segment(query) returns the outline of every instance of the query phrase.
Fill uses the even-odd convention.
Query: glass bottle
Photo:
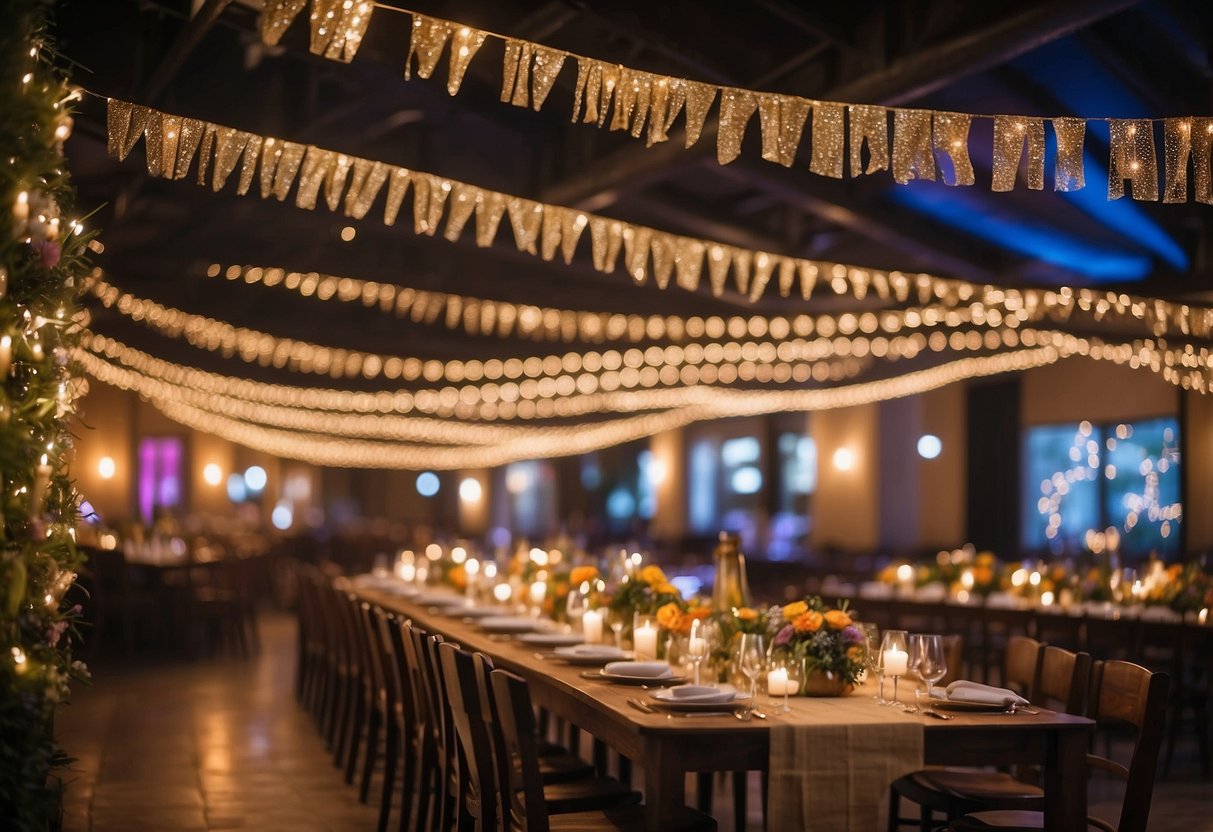
[[[722,530],[719,536],[719,542],[713,554],[716,571],[712,597],[712,610],[729,613],[732,609],[751,605],[750,595],[746,573],[745,559],[739,548],[739,538]]]

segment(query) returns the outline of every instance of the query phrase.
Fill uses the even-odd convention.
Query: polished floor
[[[358,802],[354,789],[343,782],[310,721],[293,699],[294,625],[289,615],[267,614],[261,620],[263,652],[252,660],[221,659],[147,666],[96,664],[93,685],[76,689],[72,705],[60,709],[57,726],[62,745],[77,760],[71,767],[65,805],[65,832],[133,832],[240,829],[261,832],[351,832],[375,829],[377,811]],[[1213,785],[1196,777],[1195,743],[1184,743],[1177,751],[1176,772],[1157,787],[1149,832],[1213,832]],[[729,789],[719,784],[714,809],[722,830],[733,829]],[[1096,783],[1092,809],[1104,817],[1116,818],[1107,805],[1113,795]],[[757,777],[751,776],[750,830],[760,830]]]

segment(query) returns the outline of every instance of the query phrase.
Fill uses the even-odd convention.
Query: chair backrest
[[[388,696],[383,648],[379,639],[378,628],[370,604],[360,601],[355,604],[354,610],[363,652],[366,660],[366,682],[372,694],[381,698],[386,706]]]
[[[454,729],[460,743],[466,778],[462,791],[463,809],[471,818],[477,832],[492,832],[496,827],[498,792],[496,784],[496,768],[492,744],[482,712],[480,689],[474,656],[449,642],[438,646]]]
[[[963,671],[964,655],[964,637],[959,634],[949,634],[942,637],[944,655],[947,668],[947,672],[938,684],[944,686],[955,680],[965,678]]]
[[[506,827],[511,830],[535,832],[549,832],[549,824],[538,760],[535,718],[526,682],[521,678],[505,670],[498,669],[491,671],[490,676],[503,745],[497,751],[509,773],[510,811]]]
[[[450,706],[447,695],[443,669],[437,648],[445,642],[441,635],[434,634],[422,639],[423,675],[431,701],[431,714],[436,730],[436,745],[438,760],[443,769],[442,776],[457,782],[460,776],[462,764]]]
[[[400,627],[406,654],[406,665],[413,702],[415,721],[429,737],[437,739],[436,719],[431,718],[432,703],[424,673],[424,656],[423,643],[428,634],[410,622],[401,622]]]
[[[1036,678],[1032,693],[1032,702],[1045,707],[1062,710],[1066,713],[1078,715],[1085,712],[1087,692],[1091,673],[1091,657],[1085,653],[1076,653],[1055,646],[1045,646],[1040,652]]]
[[[404,648],[402,633],[394,615],[381,607],[375,606],[373,612],[380,642],[384,651],[384,667],[389,696],[389,704],[393,706],[393,713],[388,716],[394,720],[396,716],[394,705],[398,705],[403,715],[403,724],[407,727],[410,723],[412,706],[407,673],[407,655]]]
[[[1132,727],[1136,734],[1128,768],[1113,760],[1088,753],[1089,766],[1114,773],[1126,781],[1118,832],[1145,832],[1150,808],[1158,757],[1166,716],[1166,709],[1170,679],[1165,673],[1154,673],[1138,665],[1121,661],[1096,662],[1093,675],[1091,705],[1088,715],[1102,724],[1120,724]]]
[[[1037,673],[1040,652],[1045,645],[1037,640],[1022,635],[1012,635],[1006,642],[1003,671],[1003,686],[1016,691],[1030,699]]]

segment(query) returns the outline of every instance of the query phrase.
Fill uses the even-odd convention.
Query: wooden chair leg
[[[381,790],[379,814],[377,832],[387,832],[396,780],[396,771],[399,754],[399,730],[396,725],[389,722],[386,733],[383,781]]]
[[[745,832],[748,812],[748,771],[733,771],[734,827],[737,832]]]
[[[366,803],[368,799],[370,786],[378,755],[379,737],[382,720],[380,712],[377,708],[370,708],[367,723],[367,730],[363,760],[363,767],[359,791],[360,802]]]
[[[696,797],[698,810],[707,814],[711,813],[713,797],[713,772],[697,772],[697,778]]]

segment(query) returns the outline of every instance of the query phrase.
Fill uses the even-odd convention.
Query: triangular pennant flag
[[[762,137],[762,158],[789,167],[793,164],[811,104],[807,99],[771,94],[760,94],[758,98]]]
[[[739,294],[748,295],[751,281],[751,268],[755,253],[747,249],[732,248],[732,259],[733,275]]]
[[[682,79],[662,77],[653,82],[653,101],[649,125],[648,145],[669,140],[668,132],[683,109],[686,99],[686,82]],[[664,90],[664,102],[660,107],[660,118],[657,97],[659,88]]]
[[[543,260],[550,261],[554,258],[561,241],[561,234],[566,214],[571,213],[568,209],[549,205],[544,212],[540,236],[540,255]]]
[[[850,140],[850,173],[853,178],[863,173],[871,174],[878,171],[887,170],[889,166],[889,154],[887,112],[885,107],[869,105],[849,105]],[[869,161],[865,172],[862,163],[862,151],[865,140],[868,148]]]
[[[816,174],[840,179],[843,174],[843,156],[845,140],[845,105],[832,102],[814,101],[812,105],[813,109],[812,138],[812,155],[810,165],[810,171]]]
[[[130,128],[133,106],[130,102],[109,98],[107,102],[107,151],[108,155],[120,161],[126,158],[133,146],[127,144],[127,138],[130,132]]]
[[[577,211],[567,210],[562,213],[561,240],[561,253],[566,264],[571,264],[578,242],[588,222],[586,215]]]
[[[296,207],[310,210],[315,208],[321,185],[330,172],[335,163],[336,155],[334,151],[321,149],[314,146],[308,146],[301,167],[296,194]]]
[[[199,152],[199,161],[196,181],[199,186],[205,186],[214,146],[216,130],[216,126],[208,122],[204,127]]]
[[[576,123],[580,116],[583,102],[586,92],[593,63],[592,59],[581,56],[577,56],[578,73],[574,88],[574,101],[572,111],[571,122]]]
[[[273,187],[274,177],[278,163],[283,151],[283,143],[272,137],[266,137],[263,143],[260,170],[260,195],[262,199],[268,199],[273,193]],[[369,161],[365,164],[370,165]]]
[[[457,241],[476,207],[480,189],[463,183],[456,183],[450,199],[451,205],[444,232],[444,238],[452,242]]]
[[[240,177],[238,182],[237,193],[241,195],[246,195],[257,173],[258,163],[261,157],[264,138],[257,135],[250,135],[244,150]]]
[[[870,280],[870,275],[866,270],[860,269],[849,269],[848,274],[852,288],[852,293],[857,300],[862,300],[866,297]]]
[[[483,44],[487,36],[485,32],[465,26],[455,31],[451,39],[450,64],[447,88],[449,94],[453,96],[458,93],[467,69],[471,61]]]
[[[215,160],[212,175],[212,189],[217,192],[225,185],[228,178],[233,171],[242,154],[251,134],[228,127],[216,127],[216,143]]]
[[[1189,160],[1191,153],[1191,119],[1183,118],[1169,118],[1164,121],[1164,132],[1165,188],[1163,201],[1168,203],[1187,202],[1187,188]]]
[[[697,82],[684,80],[683,85],[685,93],[686,135],[686,148],[691,147],[698,141],[709,109],[718,91],[717,87]]]
[[[607,114],[621,78],[622,67],[617,65],[601,64],[601,88],[597,101],[597,126],[602,127],[606,121]]]
[[[305,7],[307,0],[264,0],[259,21],[260,36],[264,43],[271,46],[277,45],[300,11]]]
[[[312,0],[310,52],[329,59],[347,63],[355,57],[370,21],[375,5],[369,0]]]
[[[414,233],[433,237],[440,223],[446,203],[452,189],[452,182],[431,174],[413,175],[414,191]]]
[[[334,165],[324,183],[326,204],[330,211],[338,211],[353,162],[353,158],[344,154],[336,154]]]
[[[676,255],[676,237],[670,234],[659,232],[652,235],[651,244],[652,268],[654,279],[659,288],[663,289],[667,287],[674,268]]]
[[[1056,118],[1051,121],[1055,136],[1057,150],[1055,163],[1054,186],[1055,191],[1068,192],[1082,189],[1085,185],[1083,154],[1086,126],[1085,118]]]
[[[417,76],[423,79],[430,78],[437,64],[447,40],[455,27],[451,22],[413,13],[409,48],[406,57],[404,76],[407,81],[411,78],[413,56],[417,57]],[[452,78],[457,55],[454,47],[451,54],[452,66]],[[468,31],[465,27],[462,31]],[[462,65],[466,68],[466,62]]]
[[[480,191],[477,196],[476,217],[476,243],[478,247],[490,247],[495,239],[501,220],[506,208],[506,196],[498,192],[486,191]]]
[[[145,131],[145,153],[148,176],[159,177],[164,176],[163,145],[164,141],[163,115],[157,111],[151,111],[147,121]]]
[[[797,268],[800,285],[802,299],[806,301],[809,300],[815,288],[819,272],[819,268],[817,264],[811,261],[803,260],[797,260]]]
[[[584,96],[578,96],[578,103],[584,98],[585,109],[583,123],[589,124],[599,121],[599,107],[601,94],[603,66],[601,62],[590,59],[579,59],[579,68],[578,91],[584,92]],[[574,120],[576,120],[578,108],[574,108]]]
[[[175,173],[178,146],[181,128],[181,117],[164,114],[161,119],[160,129],[162,133],[161,144],[161,163],[162,167],[161,174],[164,178],[172,179],[176,178]]]
[[[778,279],[780,296],[785,298],[790,296],[792,288],[795,282],[797,267],[797,261],[791,258],[781,257],[779,265],[779,277]]]
[[[120,159],[124,159],[133,149],[135,145],[144,134],[152,123],[154,115],[158,120],[159,114],[145,106],[139,105],[132,105],[128,132],[123,141]]]
[[[742,89],[724,88],[721,92],[721,98],[719,114],[719,128],[717,138],[717,153],[718,163],[722,165],[730,163],[740,155],[740,150],[746,127],[758,106],[757,98],[754,93]]]
[[[383,223],[388,226],[394,226],[401,207],[409,186],[413,181],[412,173],[408,169],[391,166],[387,178],[388,189],[385,206]],[[415,186],[419,190],[423,188],[428,189],[428,182],[420,178]],[[414,214],[417,214],[417,203],[422,197],[415,192],[414,197]]]
[[[188,173],[206,128],[206,123],[197,119],[181,118],[178,131],[175,166],[173,175],[173,179],[183,179]]]
[[[589,224],[591,233],[592,253],[592,260],[594,268],[599,272],[610,273],[614,271],[622,241],[623,231],[623,224],[617,221],[607,219],[600,217],[590,217]]]
[[[624,260],[627,271],[636,283],[642,283],[647,279],[649,253],[653,230],[645,227],[628,225],[623,229]]]
[[[1108,200],[1120,199],[1124,194],[1124,181],[1129,180],[1132,184],[1132,195],[1135,200],[1156,201],[1158,197],[1158,177],[1152,123],[1146,119],[1130,120],[1114,119],[1109,121],[1110,135],[1110,152]]]
[[[888,300],[890,293],[888,275],[883,272],[875,272],[872,279],[873,287],[876,292],[878,297],[883,300]]]
[[[679,287],[692,292],[697,291],[701,278],[706,246],[702,241],[681,236],[678,240],[675,251],[676,281]]]
[[[536,46],[534,52],[534,67],[532,72],[531,95],[531,105],[534,111],[539,111],[551,90],[567,56],[564,52],[541,46]]]
[[[511,103],[516,106],[526,107],[528,103],[528,89],[530,81],[530,67],[534,45],[528,42],[507,38],[503,67],[503,84],[500,98],[502,102]]]
[[[1206,204],[1213,204],[1213,132],[1213,118],[1194,118],[1192,132],[1193,140],[1192,144],[1194,200]]]
[[[932,154],[931,131],[932,113],[928,110],[913,110],[897,109],[894,116],[893,169],[894,180],[900,184],[905,184],[914,179],[923,179],[932,181],[936,180],[934,159]]]
[[[508,214],[518,250],[532,254],[536,254],[536,241],[540,229],[544,211],[543,204],[533,201],[511,196],[506,199],[506,205]]]
[[[995,115],[994,122],[992,190],[998,192],[1011,191],[1014,187],[1020,161],[1026,140],[1028,151],[1028,167],[1027,184],[1029,189],[1043,190],[1044,142],[1043,119]]]
[[[292,142],[279,142],[282,146],[280,155],[274,172],[273,195],[278,201],[284,201],[293,185],[306,149],[305,145]]]
[[[724,245],[711,243],[707,247],[707,259],[709,274],[709,283],[712,295],[718,297],[723,293],[728,273],[732,260],[732,248]]]
[[[390,168],[382,162],[363,159],[355,159],[349,188],[346,195],[344,210],[347,217],[361,219],[365,217],[387,179]]]
[[[947,186],[973,185],[975,181],[974,171],[969,157],[968,140],[971,123],[971,115],[951,112],[935,112],[933,120],[933,142],[936,151],[950,159],[952,168],[950,182],[946,171],[941,170],[941,177]]]
[[[749,302],[755,302],[761,298],[777,265],[782,258],[766,252],[757,252],[754,258],[753,276],[750,282],[749,293]]]

